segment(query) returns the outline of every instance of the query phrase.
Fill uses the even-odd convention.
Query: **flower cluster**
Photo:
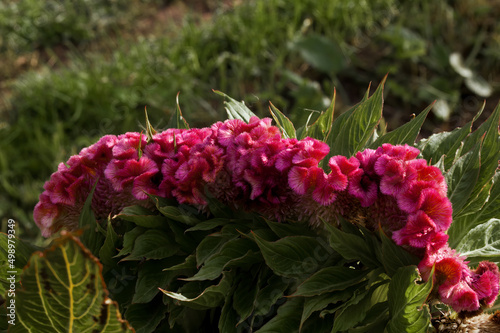
[[[154,135],[149,139],[138,133],[128,133],[118,136],[106,136],[60,165],[46,184],[34,211],[34,217],[44,236],[48,236],[63,227],[74,230],[78,225],[78,216],[89,193],[96,186],[91,207],[99,220],[118,213],[126,206],[137,204],[149,206],[148,194],[169,198],[203,209],[207,208],[206,191],[229,206],[258,212],[270,218],[281,220],[303,220],[318,228],[322,220],[335,224],[339,215],[372,230],[382,229],[399,245],[422,258],[419,268],[424,278],[428,280],[433,266],[440,299],[458,311],[476,311],[482,306],[491,306],[498,295],[500,274],[496,265],[485,262],[472,271],[461,256],[447,246],[447,231],[452,221],[452,208],[447,196],[447,185],[439,169],[418,158],[419,150],[408,145],[400,146],[384,144],[376,150],[366,149],[352,157],[332,156],[328,162],[328,173],[319,164],[329,152],[329,146],[316,139],[283,139],[278,128],[271,125],[271,120],[252,117],[248,123],[238,120],[219,122],[208,128],[196,129],[170,129]]]

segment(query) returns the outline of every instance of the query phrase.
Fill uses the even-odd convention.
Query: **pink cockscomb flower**
[[[442,302],[451,306],[456,312],[467,311],[477,311],[480,307],[478,296],[476,292],[464,281],[461,281],[456,284],[449,286],[444,287],[439,289],[439,293]]]
[[[459,255],[456,251],[452,249],[447,245],[446,245],[434,252],[427,252],[425,256],[419,264],[418,267],[421,274],[424,280],[428,280],[433,266],[435,267],[435,273],[434,277],[438,285],[450,286],[456,284],[463,278],[470,275],[470,271],[463,257]]]
[[[96,186],[91,207],[98,219],[102,219],[111,214],[116,214],[123,208],[140,202],[131,193],[119,194],[105,175],[105,170],[113,157],[113,150],[119,143],[121,148],[117,149],[119,156],[127,156],[134,153],[126,150],[127,145],[120,141],[121,139],[133,141],[131,137],[139,138],[138,133],[137,136],[131,135],[126,135],[118,137],[108,135],[103,137],[96,143],[86,148],[82,149],[79,155],[72,156],[68,161],[67,165],[62,163],[59,165],[58,169],[44,185],[45,191],[41,194],[39,203],[35,206],[34,213],[35,221],[42,231],[43,236],[47,237],[64,227],[70,230],[77,229],[79,216],[84,204],[94,185]]]
[[[161,182],[159,186],[160,191],[167,197],[175,197],[180,203],[184,203],[200,205],[205,205],[204,192],[204,187],[207,183],[215,181],[216,176],[223,166],[223,150],[214,144],[214,131],[210,128],[204,128],[202,129],[194,129],[183,131],[168,131],[168,133],[157,135],[153,137],[154,146],[152,148],[146,147],[145,153],[161,163]]]
[[[414,160],[419,154],[421,152],[416,148],[410,146],[406,144],[402,145],[393,145],[388,143],[384,143],[381,147],[377,148],[376,153],[381,156],[386,155],[393,158],[404,161]]]
[[[427,216],[433,220],[436,225],[436,229],[439,231],[444,231],[448,229],[451,224],[452,220],[452,208],[451,203],[447,197],[443,196],[436,190],[432,188],[426,188],[421,193],[422,200],[418,210],[424,211]]]
[[[368,207],[372,205],[376,202],[378,195],[378,185],[376,181],[373,177],[366,174],[364,170],[359,169],[351,174],[349,181],[349,186],[348,190],[349,194],[358,199],[362,207]]]
[[[111,183],[115,191],[120,192],[127,188],[138,200],[148,199],[146,193],[151,194],[158,195],[157,184],[154,184],[153,179],[159,172],[158,168],[155,162],[146,157],[143,156],[138,159],[115,160],[110,161],[104,173],[106,177]]]
[[[416,213],[409,216],[406,225],[401,229],[394,232],[392,237],[397,245],[409,245],[418,248],[426,248],[433,236],[438,231],[434,222],[424,211],[417,211]]]
[[[494,263],[482,261],[478,266],[472,273],[472,280],[471,285],[472,289],[476,291],[481,302],[483,304],[487,307],[491,307],[494,303],[498,295],[500,286],[499,285],[500,275],[498,266]]]

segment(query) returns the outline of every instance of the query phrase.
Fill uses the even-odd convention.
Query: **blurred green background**
[[[32,219],[32,211],[45,182],[58,164],[104,135],[141,130],[146,106],[152,124],[158,129],[164,128],[175,106],[178,91],[181,109],[191,126],[206,126],[217,120],[226,119],[222,99],[211,90],[220,90],[238,100],[244,100],[259,116],[268,116],[269,100],[298,124],[304,123],[310,115],[315,116],[329,105],[335,87],[337,91],[336,114],[359,101],[370,83],[376,85],[389,73],[385,91],[385,123],[390,131],[408,120],[435,100],[436,104],[422,131],[423,136],[461,126],[473,118],[486,99],[485,118],[497,104],[500,96],[500,2],[494,0],[420,1],[386,0],[218,0],[171,1],[167,0],[4,0],[0,4],[0,198],[1,231],[5,231],[8,218],[17,220],[21,238],[41,242],[39,232]]]

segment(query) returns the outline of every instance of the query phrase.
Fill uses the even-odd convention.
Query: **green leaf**
[[[179,264],[168,267],[163,269],[165,271],[187,270],[195,270],[196,268],[196,259],[194,254],[191,254],[185,258],[184,262]]]
[[[377,303],[367,311],[365,319],[354,328],[350,329],[348,333],[362,333],[383,332],[389,320],[388,301]]]
[[[197,225],[200,221],[196,216],[198,212],[196,208],[186,205],[181,205],[177,207],[175,206],[162,206],[158,207],[159,212],[167,217],[171,219],[185,224],[191,226]]]
[[[413,145],[428,114],[432,108],[434,103],[429,106],[416,117],[407,123],[388,133],[380,137],[372,143],[369,147],[374,149],[380,146],[384,143],[389,143],[393,145],[402,145],[404,144]]]
[[[368,270],[358,270],[340,266],[333,266],[324,268],[315,273],[299,285],[296,291],[292,296],[301,296],[310,297],[337,290],[341,290],[358,283],[362,281],[370,271]]]
[[[334,113],[335,102],[336,96],[336,92],[335,90],[331,102],[326,112],[322,112],[320,115],[312,125],[306,127],[306,136],[308,136],[322,141],[327,143],[328,138],[331,133],[332,129]]]
[[[332,76],[334,76],[346,67],[347,61],[339,45],[335,41],[323,36],[316,34],[309,34],[309,35],[298,38],[291,46],[293,50],[298,51],[304,60],[312,66],[319,70],[324,72]]]
[[[350,233],[347,233],[325,223],[325,225],[330,233],[330,246],[347,260],[359,260],[369,267],[375,268],[381,265],[376,257],[376,252],[372,245],[363,238]]]
[[[229,293],[225,300],[221,311],[221,315],[218,324],[219,332],[224,333],[237,333],[238,331],[236,327],[238,323],[237,319],[238,315],[234,309],[232,305],[232,293]]]
[[[300,278],[310,274],[317,270],[322,263],[327,259],[322,256],[315,256],[316,252],[324,250],[324,245],[316,238],[304,236],[291,236],[280,239],[274,242],[269,242],[262,239],[252,232],[255,240],[261,251],[267,266],[273,270],[275,274],[286,277]]]
[[[288,299],[284,304],[279,307],[276,315],[272,319],[255,333],[261,333],[294,332],[298,332],[301,316],[303,304],[303,298],[295,298],[291,299]]]
[[[468,215],[459,217],[453,222],[448,230],[449,240],[450,247],[455,248],[458,244],[465,236],[469,231],[479,225],[499,216],[500,210],[500,172],[497,172],[494,177],[488,200],[478,212]]]
[[[182,279],[186,281],[192,281],[213,280],[220,276],[225,267],[232,263],[241,261],[253,263],[257,260],[258,256],[252,255],[253,250],[256,250],[253,242],[247,239],[236,238],[223,244],[218,252],[208,259],[197,273],[193,277]]]
[[[146,229],[145,229],[141,227],[135,227],[135,228],[125,233],[123,239],[123,247],[120,251],[115,257],[118,257],[126,255],[131,253],[133,249],[136,239],[145,232]]]
[[[104,272],[105,272],[112,267],[116,265],[115,260],[113,258],[117,252],[117,247],[119,243],[119,239],[118,236],[114,230],[111,221],[108,220],[108,222],[106,234],[106,238],[102,246],[99,251],[99,257],[100,261],[104,266]]]
[[[391,318],[386,328],[388,333],[397,333],[406,332],[411,333],[426,332],[430,322],[430,314],[428,306],[424,304],[433,287],[432,279],[425,283],[417,283],[420,279],[418,271],[415,266],[407,266],[399,269],[393,277],[389,286],[388,298],[389,304],[389,309]]]
[[[306,224],[302,223],[293,223],[295,224],[276,222],[266,219],[265,222],[269,227],[279,238],[283,238],[287,236],[301,235],[304,236],[315,236],[318,234],[313,230]]]
[[[243,102],[239,102],[222,92],[216,90],[212,90],[217,94],[229,100],[230,101],[224,101],[226,111],[229,119],[239,119],[244,121],[248,123],[251,117],[256,116]]]
[[[133,304],[129,305],[125,313],[125,317],[133,326],[135,330],[135,333],[151,333],[156,332],[157,327],[160,323],[166,316],[168,308],[159,302],[152,302],[147,304]]]
[[[159,287],[165,288],[175,276],[179,275],[179,271],[163,271],[164,267],[170,267],[178,264],[180,258],[168,258],[161,260],[151,260],[143,262],[140,266],[138,272],[138,278],[136,282],[135,291],[132,301],[132,303],[149,303],[159,292]]]
[[[478,179],[480,171],[480,159],[481,143],[478,143],[471,151],[459,158],[455,164],[454,163],[445,176],[448,187],[448,197],[452,204],[454,216],[456,215],[467,202],[471,194]]]
[[[457,245],[456,250],[463,255],[467,257],[467,260],[471,262],[471,264],[475,264],[482,260],[489,260],[500,264],[500,219],[494,218],[471,229],[462,239]]]
[[[444,156],[444,170],[448,170],[455,161],[461,156],[463,141],[470,133],[474,122],[478,119],[484,108],[484,104],[483,106],[472,120],[461,128],[458,128],[450,132],[443,132],[432,135],[428,138],[420,141],[417,146],[421,151],[421,153],[426,160],[434,163],[439,160]]]
[[[197,266],[201,266],[205,261],[220,251],[221,247],[229,241],[234,239],[238,237],[238,235],[230,234],[225,234],[218,232],[220,233],[215,233],[204,238],[199,244],[196,250],[196,258]]]
[[[500,103],[485,123],[483,123],[477,131],[472,134],[479,132],[479,134],[484,133],[481,137],[476,139],[477,141],[482,143],[480,155],[481,159],[481,170],[478,178],[471,195],[470,196],[471,199],[477,198],[480,192],[483,191],[484,186],[490,182],[496,171],[499,165],[500,153],[500,138],[499,134],[500,112]],[[466,140],[463,147],[467,147],[468,141]],[[469,212],[461,212],[459,214],[465,214]]]
[[[239,317],[238,325],[244,322],[252,313],[254,308],[254,304],[259,290],[259,286],[255,282],[251,275],[248,277],[242,274],[242,280],[238,283],[235,291],[233,297],[233,307]]]
[[[280,129],[284,138],[296,138],[296,132],[293,123],[278,109],[271,103],[270,102],[270,107],[269,109],[272,116],[275,121],[276,121],[277,125]]]
[[[161,215],[157,215],[148,209],[138,205],[126,207],[118,214],[113,217],[113,219],[118,218],[127,221],[132,222],[139,226],[147,228],[159,228],[166,225],[168,222],[166,218]]]
[[[187,229],[186,232],[199,231],[206,231],[214,229],[218,227],[220,227],[232,222],[235,222],[235,220],[226,218],[216,218],[201,222],[194,226]]]
[[[382,243],[381,254],[379,259],[383,265],[387,274],[392,277],[399,268],[412,265],[416,265],[420,262],[419,258],[406,251],[403,247],[397,245],[380,229],[380,236]]]
[[[364,148],[375,130],[382,116],[383,98],[383,88],[386,78],[384,79],[372,96],[366,100],[358,104],[352,111],[348,111],[337,118],[333,124],[332,130],[331,134],[326,142],[330,147],[330,154],[324,159],[326,160],[335,155],[342,155],[348,157],[353,155]]]
[[[189,129],[189,126],[182,114],[179,103],[179,96],[180,92],[179,92],[176,97],[176,108],[175,112],[171,117],[168,123],[167,128],[185,129]]]
[[[97,180],[91,191],[87,197],[79,217],[79,228],[84,230],[80,238],[85,247],[89,249],[94,256],[98,256],[99,251],[104,241],[105,236],[100,230],[100,226],[96,220],[93,212],[91,207],[93,194],[97,184]]]
[[[351,287],[346,289],[329,293],[325,293],[318,296],[305,298],[303,312],[301,318],[301,322],[300,326],[301,328],[306,321],[314,312],[322,310],[326,308],[330,304],[336,303],[341,301],[345,301],[351,297],[354,291]]]
[[[386,281],[382,281],[376,283],[368,288],[367,290],[356,290],[350,300],[346,302],[336,311],[334,324],[332,329],[332,333],[351,329],[364,320],[370,308],[377,304],[372,301],[372,296],[379,287],[387,283]],[[322,313],[325,314],[324,310]]]
[[[255,316],[264,315],[268,313],[278,300],[282,298],[290,282],[277,275],[272,275],[267,281],[266,286],[260,289],[258,293],[254,302]]]
[[[122,320],[117,304],[110,299],[100,272],[102,268],[98,261],[83,245],[78,239],[68,233],[55,240],[52,246],[43,252],[38,252],[33,254],[27,267],[22,274],[21,279],[22,286],[17,290],[16,299],[17,312],[16,325],[10,327],[10,332],[37,332],[41,333],[98,331],[103,332],[133,332],[126,321]]]
[[[217,285],[213,285],[208,287],[204,290],[198,295],[194,297],[190,298],[185,296],[181,293],[177,293],[164,290],[160,288],[160,292],[161,291],[167,296],[178,301],[181,304],[189,307],[194,309],[203,310],[207,309],[214,308],[220,305],[225,298],[229,290],[231,289],[233,277],[232,274],[224,273],[223,277]]]
[[[157,230],[147,230],[135,240],[133,249],[129,256],[128,256],[121,260],[124,261],[150,259],[161,259],[169,257],[177,253],[179,247],[171,235],[163,231]]]
[[[4,233],[0,233],[0,297],[6,295],[6,291],[10,289],[11,280],[10,279],[12,275],[15,275],[15,282],[17,283],[20,278],[20,273],[27,264],[33,252],[38,251],[43,249],[15,237],[13,233],[6,234]],[[11,231],[16,229],[7,229]]]
[[[444,157],[444,166],[445,170],[448,170],[456,159],[460,156],[462,140],[470,133],[470,127],[465,126],[462,128],[458,128],[450,132],[444,132],[431,135],[429,138],[421,140],[417,146],[420,150],[424,158],[432,163],[435,163]]]

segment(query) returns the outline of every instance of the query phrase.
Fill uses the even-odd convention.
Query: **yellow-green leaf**
[[[65,333],[94,332],[134,332],[127,322],[122,319],[117,304],[110,299],[101,274],[102,266],[94,256],[83,245],[77,238],[68,233],[64,233],[61,237],[55,240],[52,246],[43,252],[36,252],[31,257],[28,265],[22,274],[21,279],[22,287],[17,290],[16,298],[17,314],[15,326],[11,326],[10,332]]]

